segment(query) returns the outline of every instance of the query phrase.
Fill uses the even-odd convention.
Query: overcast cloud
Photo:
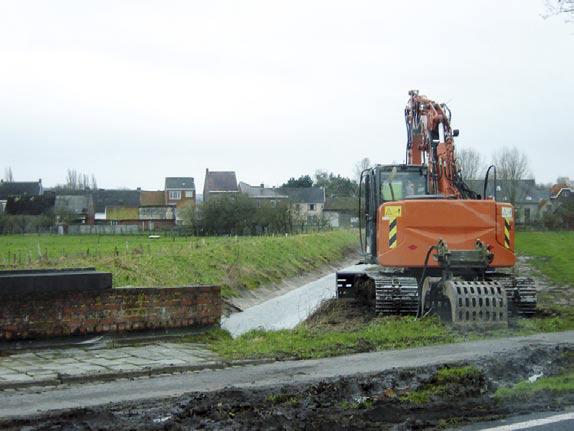
[[[11,166],[17,180],[43,179],[46,186],[64,182],[67,167],[97,176],[99,187],[139,187],[160,190],[165,176],[194,176],[201,189],[205,170],[236,170],[239,179],[254,184],[280,184],[289,177],[324,169],[352,177],[354,163],[365,156],[379,163],[402,162],[406,139],[402,112],[412,87],[435,99],[448,102],[453,114],[453,127],[462,129],[456,145],[475,148],[488,157],[502,145],[516,145],[528,154],[537,181],[551,182],[559,175],[574,175],[572,164],[574,153],[574,24],[566,24],[563,18],[542,19],[543,0],[487,1],[284,1],[51,1],[2,1],[0,8],[0,169]]]

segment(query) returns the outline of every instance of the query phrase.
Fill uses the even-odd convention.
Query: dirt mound
[[[372,309],[372,308],[354,299],[330,299],[324,301],[302,324],[310,328],[334,330],[332,329],[345,330],[360,328],[377,316]]]

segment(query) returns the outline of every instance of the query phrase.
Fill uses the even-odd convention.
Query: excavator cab
[[[388,202],[399,201],[406,198],[413,198],[428,197],[427,180],[427,168],[422,166],[400,164],[398,165],[378,165],[362,172],[361,184],[364,189],[364,206],[360,207],[361,216],[364,221],[365,237],[365,243],[363,247],[364,261],[370,263],[376,263],[377,253],[376,237],[377,233],[377,212],[380,206]]]

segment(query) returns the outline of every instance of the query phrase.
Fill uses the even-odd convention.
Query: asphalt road
[[[469,426],[457,429],[457,431],[516,431],[520,430],[537,431],[569,431],[574,430],[574,410],[568,409],[562,412],[542,413],[535,413],[507,418],[502,420],[478,423],[473,424]]]
[[[364,373],[375,373],[398,367],[418,367],[463,361],[517,350],[526,346],[543,345],[574,344],[574,330],[526,337],[515,337],[456,344],[432,346],[420,348],[359,354],[314,360],[276,362],[267,364],[228,368],[219,370],[208,370],[182,374],[98,383],[90,383],[48,388],[31,388],[14,392],[0,392],[0,417],[28,416],[39,413],[53,410],[92,406],[118,402],[172,397],[181,395],[187,392],[206,392],[218,390],[228,387],[259,387],[295,383],[305,383],[327,378]]]

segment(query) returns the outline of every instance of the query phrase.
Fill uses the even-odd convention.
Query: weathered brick
[[[106,332],[156,328],[165,328],[211,324],[218,323],[221,314],[222,306],[219,287],[205,286],[204,287],[111,289],[104,293],[61,293],[57,295],[40,292],[24,300],[10,299],[0,303],[0,338],[5,340]]]

